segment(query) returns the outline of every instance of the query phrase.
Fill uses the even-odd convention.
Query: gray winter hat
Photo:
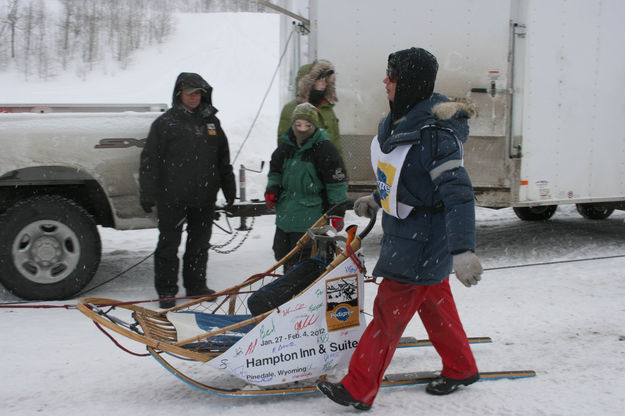
[[[292,114],[292,124],[299,119],[307,120],[308,121],[318,128],[320,124],[318,115],[318,111],[316,107],[309,103],[303,103],[296,106]]]

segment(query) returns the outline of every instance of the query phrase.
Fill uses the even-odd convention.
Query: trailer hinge
[[[513,25],[514,29],[514,35],[519,37],[520,38],[525,38],[526,34],[526,25],[518,23],[514,23]]]
[[[310,27],[310,20],[302,16],[296,14],[286,9],[281,7],[274,4],[269,1],[263,0],[256,0],[256,2],[264,6],[272,9],[280,13],[295,19],[299,21],[308,28]]]

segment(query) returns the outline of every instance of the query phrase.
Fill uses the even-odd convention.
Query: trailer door
[[[584,0],[557,0],[545,1],[531,0],[523,10],[526,28],[524,77],[523,136],[518,205],[537,205],[625,200],[625,93],[625,53],[623,47],[625,28],[622,21],[625,14],[625,2],[618,0],[588,1]]]

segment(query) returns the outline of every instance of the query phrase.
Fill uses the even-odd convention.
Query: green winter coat
[[[292,114],[296,106],[307,101],[316,78],[323,70],[335,68],[327,61],[320,60],[312,64],[303,65],[299,70],[296,79],[297,90],[296,95],[296,99],[288,103],[283,107],[278,128],[278,142],[292,124]],[[320,127],[324,128],[328,134],[331,141],[337,149],[342,158],[343,156],[341,138],[339,130],[339,122],[333,110],[334,104],[338,101],[335,90],[335,78],[334,75],[329,78],[325,98],[321,104],[316,107],[319,111]]]
[[[325,130],[318,128],[314,135],[305,142],[301,148],[297,148],[291,128],[282,137],[280,144],[272,155],[268,177],[267,192],[280,195],[276,207],[276,226],[287,232],[305,232],[329,207],[347,199],[347,179],[343,162],[335,146],[331,143]]]

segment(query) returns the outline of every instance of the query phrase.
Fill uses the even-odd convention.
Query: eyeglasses
[[[394,83],[397,82],[397,74],[395,70],[389,67],[389,68],[386,69],[386,75],[389,79],[389,81]]]

